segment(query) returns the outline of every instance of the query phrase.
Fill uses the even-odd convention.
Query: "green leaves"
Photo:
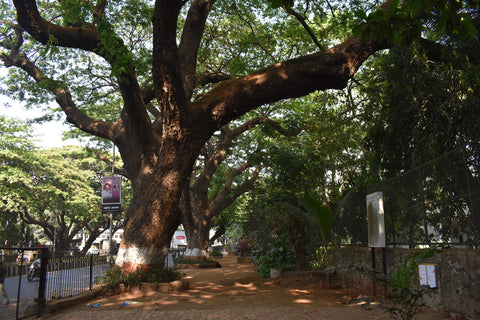
[[[430,249],[421,250],[414,253],[411,258],[405,258],[404,262],[397,271],[392,274],[393,281],[393,285],[398,288],[407,289],[411,287],[415,276],[418,272],[418,268],[419,264],[428,259],[433,257],[436,251],[436,248],[428,248]]]
[[[461,15],[460,19],[464,28],[468,34],[468,35],[473,36],[475,36],[478,32],[477,28],[474,25],[471,16],[466,14],[461,14]]]
[[[463,38],[475,36],[478,32],[473,22],[474,17],[478,14],[478,2],[468,2],[444,0],[427,0],[423,1],[417,0],[409,0],[401,2],[396,0],[390,3],[389,9],[378,9],[369,13],[363,10],[357,11],[357,16],[360,20],[359,24],[354,28],[354,34],[366,37],[374,36],[378,39],[389,41],[393,43],[408,42],[414,41],[422,37],[432,38],[436,40],[446,36],[449,37],[453,35],[459,36]]]
[[[330,239],[333,225],[335,218],[334,214],[329,207],[325,205],[319,200],[312,196],[307,194],[302,200],[303,205],[309,214],[310,220],[320,231],[321,236],[325,247],[327,246]]]
[[[85,224],[98,224],[103,225],[106,221],[101,213],[101,176],[109,170],[103,162],[95,158],[86,150],[79,147],[67,147],[57,149],[24,151],[18,150],[0,150],[0,193],[4,199],[0,203],[0,212],[8,211],[22,214],[23,219],[28,223],[44,229],[44,233],[48,235],[49,230],[55,228],[64,237],[62,241],[69,241]]]
[[[1,115],[0,116],[0,150],[16,150],[20,151],[22,150],[27,151],[33,149],[32,133],[32,128],[25,123],[15,119],[7,118]]]
[[[271,4],[272,8],[287,7],[291,7],[294,5],[294,1],[292,0],[269,0],[269,1]]]

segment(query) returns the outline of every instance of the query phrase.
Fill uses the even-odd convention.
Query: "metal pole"
[[[112,236],[113,220],[113,213],[110,213],[109,224],[109,256],[113,255],[112,254],[112,240],[113,234]],[[112,176],[114,175],[115,159],[115,145],[113,142],[112,154],[113,158],[112,163],[112,169],[111,167],[112,172]]]
[[[43,315],[44,311],[45,311],[46,299],[46,291],[45,293],[46,285],[47,270],[49,255],[49,253],[47,248],[42,248],[41,250],[40,267],[40,275],[38,291],[38,314],[39,316]]]
[[[375,273],[376,270],[376,260],[375,247],[371,247],[371,262],[372,268]],[[375,296],[376,294],[376,282],[374,278],[372,282],[373,295]]]

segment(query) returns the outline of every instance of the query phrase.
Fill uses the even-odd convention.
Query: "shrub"
[[[257,265],[257,272],[260,276],[265,278],[270,276],[270,269],[274,268],[284,271],[295,270],[295,254],[291,250],[285,249],[282,245],[273,247],[264,254],[259,256],[255,258]]]
[[[105,290],[114,290],[119,288],[122,284],[126,287],[141,287],[143,283],[150,283],[157,284],[166,282],[170,282],[181,279],[184,276],[179,272],[161,267],[155,267],[148,271],[140,269],[138,269],[134,272],[129,273],[125,272],[118,266],[115,265],[110,268],[107,271],[101,279],[102,288]]]
[[[124,283],[125,274],[122,269],[118,266],[115,265],[109,268],[108,268],[104,276],[101,277],[101,281],[102,287],[105,290],[112,290],[116,289],[120,287],[120,285]]]
[[[418,307],[424,304],[424,296],[431,294],[435,291],[428,286],[412,287],[412,283],[417,276],[418,265],[426,259],[433,257],[436,250],[434,249],[427,249],[414,253],[411,259],[405,258],[404,262],[401,266],[392,276],[387,282],[387,286],[388,292],[386,297],[392,304],[391,306],[387,306],[386,310],[394,316],[398,316],[402,319],[407,320],[411,319],[417,312]]]
[[[145,278],[145,282],[152,283],[156,285],[160,284],[158,283],[163,283],[170,282],[181,279],[184,276],[181,272],[170,269],[167,269],[159,267],[160,268],[153,268],[150,273],[147,274]]]
[[[386,287],[387,291],[386,299],[387,303],[381,301],[381,308],[390,313],[395,319],[400,318],[404,320],[410,320],[417,312],[418,308],[424,304],[424,297],[435,292],[435,290],[427,286],[416,286],[414,283],[418,276],[417,272],[419,264],[423,262],[425,259],[433,257],[437,250],[434,248],[424,249],[413,254],[411,258],[405,258],[403,263],[398,270],[389,276],[381,274],[373,270],[364,269],[357,267],[356,269],[371,277]],[[371,302],[368,298],[362,300],[368,303],[364,306],[369,306]]]
[[[210,256],[215,257],[223,257],[223,254],[219,251],[214,251],[210,253]]]

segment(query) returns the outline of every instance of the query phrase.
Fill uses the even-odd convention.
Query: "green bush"
[[[120,287],[120,285],[124,283],[125,275],[125,274],[122,269],[118,266],[115,265],[107,269],[107,271],[103,277],[102,275],[101,282],[102,288],[105,290],[112,290],[116,289]]]
[[[274,268],[279,269],[283,271],[289,271],[295,269],[295,255],[293,251],[284,248],[283,246],[279,245],[272,248],[266,252],[266,254],[255,257],[255,259],[257,266],[257,272],[260,276],[265,278],[270,277],[270,269]]]
[[[102,288],[105,290],[113,290],[119,288],[122,284],[126,287],[141,287],[143,283],[151,283],[156,284],[170,282],[181,279],[184,276],[179,272],[161,267],[155,267],[148,271],[140,269],[138,269],[134,272],[129,273],[124,271],[118,266],[115,265],[110,268],[107,271],[101,279]]]
[[[223,257],[223,254],[219,251],[212,251],[210,254],[210,256],[215,257]]]
[[[412,285],[417,278],[418,267],[425,259],[433,257],[436,251],[434,248],[430,248],[414,253],[411,258],[405,258],[404,262],[397,271],[393,273],[391,278],[386,281],[388,292],[386,298],[392,303],[385,309],[395,317],[399,317],[404,320],[410,320],[417,313],[418,307],[424,304],[424,296],[434,293],[434,290],[427,286],[423,286],[417,287]]]
[[[145,278],[145,282],[152,283],[156,285],[162,283],[170,282],[172,281],[181,279],[184,275],[180,272],[172,269],[159,268],[155,268],[150,271],[152,272],[147,274]]]
[[[389,276],[367,268],[356,267],[355,269],[371,277],[378,282],[387,288],[386,302],[382,301],[380,307],[390,314],[396,319],[409,320],[413,318],[417,312],[419,307],[423,305],[425,296],[435,293],[435,289],[425,286],[418,286],[414,283],[418,281],[418,266],[426,259],[433,257],[437,251],[434,247],[415,252],[410,258],[405,258],[403,264],[393,273]],[[362,300],[366,302],[365,306],[369,306],[371,302],[368,298]]]

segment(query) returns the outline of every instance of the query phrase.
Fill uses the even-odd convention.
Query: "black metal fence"
[[[65,257],[50,260],[47,267],[47,277],[45,293],[45,297],[46,301],[50,301],[74,296],[93,289],[93,286],[100,283],[100,279],[107,269],[109,265],[109,256],[103,256],[91,255],[84,257]]]
[[[383,200],[387,244],[391,247],[412,247],[428,244],[439,244],[452,247],[478,248],[480,244],[479,234],[480,222],[480,180],[465,150],[457,149],[412,170],[372,187],[357,187],[349,192],[337,210],[336,235],[345,244],[356,244],[366,246],[368,235],[366,205],[366,195],[379,191],[383,192]]]
[[[0,247],[2,254],[2,260],[7,271],[6,287],[10,300],[15,306],[15,312],[10,308],[11,314],[0,313],[0,318],[11,319],[22,319],[42,314],[46,302],[64,298],[72,297],[92,289],[94,285],[99,283],[101,277],[110,265],[108,256],[93,255],[84,257],[65,257],[54,259],[49,259],[49,250],[46,248]],[[29,267],[37,260],[39,268],[35,273]]]

